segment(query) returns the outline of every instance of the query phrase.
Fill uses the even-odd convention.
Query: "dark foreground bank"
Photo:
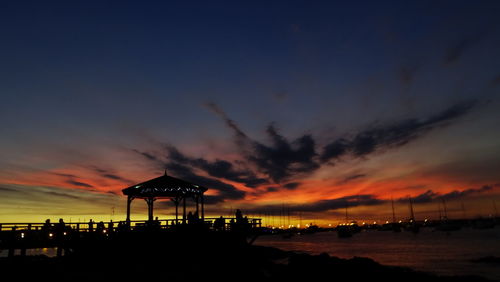
[[[205,280],[226,281],[333,281],[341,279],[352,281],[366,281],[375,279],[385,281],[490,281],[479,277],[445,277],[414,271],[407,268],[383,266],[370,259],[364,258],[342,259],[323,254],[315,256],[311,255],[284,251],[269,247],[226,244],[200,245],[195,242],[187,246],[185,240],[169,242],[155,248],[150,244],[144,243],[139,246],[117,245],[110,247],[102,246],[98,248],[92,246],[62,258],[50,258],[43,256],[0,258],[0,269],[3,278],[14,277],[18,280],[71,281],[100,281],[104,280],[115,281],[201,281]]]

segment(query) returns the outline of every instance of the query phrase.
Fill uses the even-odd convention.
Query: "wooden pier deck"
[[[182,238],[193,235],[211,237],[215,234],[223,234],[232,236],[236,234],[246,236],[258,236],[261,225],[261,218],[250,218],[244,222],[237,222],[236,218],[205,218],[203,222],[199,220],[190,222],[172,219],[151,221],[147,220],[96,222],[87,222],[53,223],[49,226],[45,223],[0,223],[0,250],[8,250],[8,256],[13,257],[19,249],[19,255],[26,256],[26,249],[51,248],[57,248],[57,256],[70,253],[79,246],[92,244],[96,241],[100,244],[113,241],[141,237],[141,239],[151,237],[156,239],[177,237]],[[249,240],[252,242],[256,238]]]

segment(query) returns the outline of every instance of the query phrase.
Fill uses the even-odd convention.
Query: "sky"
[[[126,201],[120,190],[166,173],[209,188],[206,207],[208,216],[229,215],[237,208],[252,216],[264,216],[268,224],[279,224],[279,213],[291,212],[292,222],[307,221],[323,224],[344,221],[346,208],[351,220],[387,220],[392,217],[391,200],[395,203],[397,218],[408,218],[408,197],[413,198],[416,218],[437,218],[445,200],[450,218],[494,215],[500,204],[500,64],[500,3],[491,1],[304,1],[1,1],[0,12],[0,222],[21,222],[63,218],[67,221],[124,220]],[[173,217],[173,203],[161,201],[154,212],[162,219]],[[146,204],[134,201],[132,219],[146,219]]]

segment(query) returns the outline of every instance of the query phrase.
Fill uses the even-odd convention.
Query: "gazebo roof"
[[[139,198],[162,197],[170,198],[175,197],[183,197],[201,195],[207,190],[207,188],[170,176],[165,173],[165,175],[137,184],[131,186],[122,190],[123,194],[129,196]]]

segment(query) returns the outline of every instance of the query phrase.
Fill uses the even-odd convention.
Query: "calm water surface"
[[[410,232],[403,232],[399,233],[376,231],[364,231],[349,238],[338,238],[337,232],[324,232],[313,234],[295,236],[289,239],[284,239],[280,235],[262,236],[254,243],[259,245],[276,247],[288,251],[298,251],[313,254],[317,254],[325,252],[331,255],[343,258],[362,257],[368,257],[382,264],[409,267],[417,270],[446,275],[478,275],[500,281],[500,264],[473,263],[471,260],[489,256],[500,257],[500,226],[495,228],[485,230],[465,229],[448,233],[433,231],[429,228],[423,228],[419,234],[414,234]]]

